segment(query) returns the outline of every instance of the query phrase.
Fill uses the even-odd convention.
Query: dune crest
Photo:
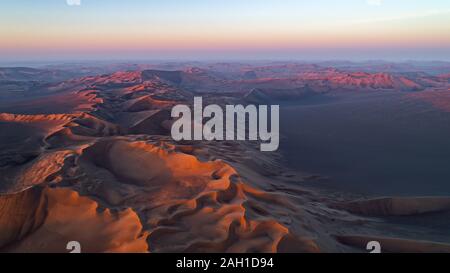
[[[9,122],[29,122],[50,121],[58,121],[67,122],[71,120],[75,117],[74,115],[66,114],[60,114],[38,115],[22,115],[18,114],[0,113],[0,121]]]
[[[126,104],[128,105],[125,105],[125,111],[130,112],[138,112],[151,110],[160,109],[175,105],[175,101],[165,101],[152,98],[150,95],[147,95],[131,101]]]

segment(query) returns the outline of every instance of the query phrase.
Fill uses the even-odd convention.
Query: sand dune
[[[125,87],[131,84],[142,83],[141,75],[141,71],[119,71],[114,73],[97,76],[86,76],[77,80],[85,83],[89,83],[91,85],[112,85],[117,84]]]
[[[334,69],[329,69],[324,72],[307,72],[300,74],[300,78],[307,80],[322,81],[326,81],[334,87],[350,87],[362,89],[407,90],[422,90],[425,88],[414,81],[403,76],[396,76],[392,74],[385,73],[350,72],[350,73],[341,71]]]
[[[182,81],[182,72],[180,71],[171,71],[151,70],[147,70],[142,72],[142,77],[145,79],[160,79],[164,81],[167,81],[176,84],[180,84]]]
[[[172,121],[170,110],[164,109],[153,113],[130,128],[129,131],[134,134],[141,134],[162,135],[168,135],[170,132],[171,119]]]
[[[444,82],[433,77],[421,76],[421,80],[384,73],[349,72],[312,65],[289,65],[254,68],[242,66],[232,73],[222,73],[230,68],[223,63],[218,71],[186,66],[174,71],[149,70],[116,72],[108,75],[90,76],[38,87],[33,98],[8,107],[9,113],[0,113],[0,172],[0,251],[17,252],[66,252],[67,241],[80,241],[83,252],[309,252],[352,250],[370,239],[382,239],[387,251],[446,251],[447,246],[439,243],[410,241],[372,236],[342,236],[336,238],[330,234],[337,230],[347,234],[375,234],[379,220],[362,216],[414,215],[449,210],[449,198],[390,198],[356,201],[343,200],[336,205],[335,197],[304,188],[302,183],[312,175],[287,171],[279,154],[260,154],[253,142],[172,142],[168,136],[171,123],[170,106],[179,102],[190,103],[195,92],[206,92],[205,101],[222,104],[252,102],[269,104],[274,100],[294,100],[348,89],[413,91],[428,86],[442,86]]]
[[[53,114],[75,114],[94,110],[96,105],[103,102],[96,93],[91,90],[83,90],[86,86],[82,81],[73,81],[66,81],[61,83],[43,84],[36,86],[32,85],[27,87],[27,89],[20,92],[13,91],[17,88],[0,85],[1,89],[0,95],[2,98],[0,105],[1,112],[21,114],[37,115],[44,114],[48,115]]]
[[[152,110],[165,108],[171,106],[175,104],[175,102],[168,101],[164,101],[155,99],[148,95],[149,96],[144,96],[139,98],[135,100],[129,101],[125,106],[125,111],[130,112],[138,112]]]
[[[62,114],[37,115],[21,115],[5,113],[0,113],[0,121],[7,122],[22,122],[27,123],[31,122],[50,121],[56,121],[67,122],[74,118],[75,117],[74,115]]]
[[[416,93],[409,95],[409,97],[414,99],[423,101],[427,103],[429,103],[438,109],[439,109],[446,112],[450,112],[450,90],[448,87],[447,89],[441,90],[431,90],[424,92]]]
[[[338,205],[338,206],[354,213],[372,216],[384,216],[415,215],[434,212],[450,211],[450,197],[391,197],[389,198],[383,198],[355,201]]]
[[[287,100],[293,101],[308,98],[320,94],[320,92],[317,92],[307,85],[301,88],[289,89],[254,89],[245,95],[244,99],[250,103],[263,104],[271,103],[269,102],[274,100],[278,101]]]
[[[73,152],[69,151],[57,151],[53,152],[44,153],[28,163],[11,168],[7,171],[3,172],[0,181],[0,193],[6,193],[8,194],[22,191],[23,190],[46,182],[48,183],[58,181],[58,172],[64,167],[65,161],[69,156],[73,155]]]
[[[68,252],[65,247],[69,241],[78,241],[81,245],[83,252],[147,252],[146,234],[142,232],[142,226],[136,213],[129,209],[117,212],[112,212],[107,209],[100,211],[96,202],[85,197],[81,197],[74,191],[67,189],[35,188],[15,195],[0,197],[1,219],[5,224],[0,225],[2,237],[0,243],[0,249],[6,252]]]
[[[91,136],[100,136],[98,137],[107,136],[119,135],[124,133],[124,129],[119,126],[115,124],[98,118],[92,115],[84,113],[77,118],[72,120],[71,124],[67,124],[66,127],[71,128],[72,132],[78,135]]]
[[[15,242],[22,240],[25,236],[34,231],[41,226],[45,219],[45,211],[44,207],[45,205],[41,197],[42,195],[42,188],[38,187],[35,187],[28,190],[15,194],[5,195],[0,195],[0,249]]]
[[[61,130],[77,116],[75,115],[26,115],[0,114],[0,129],[2,129],[2,133],[0,133],[0,167],[2,167],[0,179],[0,192],[6,193],[19,191],[23,189],[46,181],[46,178],[61,168],[64,163],[64,159],[71,153],[67,151],[45,151],[49,143],[45,140],[53,134]]]
[[[72,78],[81,74],[79,72],[71,71],[67,71],[56,69],[42,69],[23,67],[6,68],[1,67],[0,70],[0,80],[19,81],[29,81],[31,80],[36,81],[53,82],[60,81]]]
[[[273,200],[277,197],[250,187],[239,180],[237,173],[232,167],[221,161],[202,162],[192,155],[176,152],[174,146],[164,144],[157,146],[143,142],[132,142],[120,139],[97,143],[84,151],[80,162],[85,172],[98,174],[95,179],[107,183],[132,184],[131,188],[144,187],[133,191],[133,200],[121,199],[119,203],[135,206],[143,215],[150,232],[149,239],[150,250],[155,252],[192,251],[246,252],[250,251],[275,252],[281,240],[290,234],[287,228],[273,220],[260,221],[248,219],[245,206],[250,197],[262,200]],[[120,193],[111,193],[112,187],[102,187],[91,193],[110,203],[117,203],[117,197]],[[304,240],[309,242],[301,247],[303,251],[319,251],[313,241]],[[148,202],[140,202],[136,204],[137,200],[148,200]]]

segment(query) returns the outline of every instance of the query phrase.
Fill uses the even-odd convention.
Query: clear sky
[[[29,60],[130,59],[302,59],[308,60],[331,59],[385,59],[450,60],[450,1],[446,0],[0,0],[0,61]]]

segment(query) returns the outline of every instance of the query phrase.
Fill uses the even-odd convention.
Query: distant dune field
[[[387,246],[386,251],[399,252],[418,251],[449,252],[448,221],[435,221],[449,213],[450,145],[450,113],[447,108],[449,87],[448,74],[450,66],[440,65],[434,69],[410,64],[378,66],[367,64],[332,63],[312,64],[279,63],[253,64],[231,63],[206,64],[196,63],[141,65],[126,64],[98,66],[66,65],[37,68],[0,68],[0,252],[67,252],[66,242],[79,241],[85,252],[365,252],[366,240],[382,240]],[[281,139],[279,152],[262,153],[255,142],[233,141],[173,141],[169,134],[174,120],[169,113],[173,105],[192,104],[194,96],[202,96],[205,104],[281,104]]]

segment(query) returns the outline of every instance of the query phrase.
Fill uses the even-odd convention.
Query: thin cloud
[[[368,5],[375,6],[381,6],[383,4],[383,0],[366,0],[366,2]]]
[[[372,18],[353,21],[353,23],[367,23],[382,22],[395,21],[400,20],[415,19],[433,16],[448,14],[450,13],[450,9],[446,9],[442,10],[433,10],[425,11],[418,13],[413,13],[398,15],[399,16],[384,17]]]
[[[80,6],[81,4],[81,0],[66,0],[67,5],[72,6]]]

